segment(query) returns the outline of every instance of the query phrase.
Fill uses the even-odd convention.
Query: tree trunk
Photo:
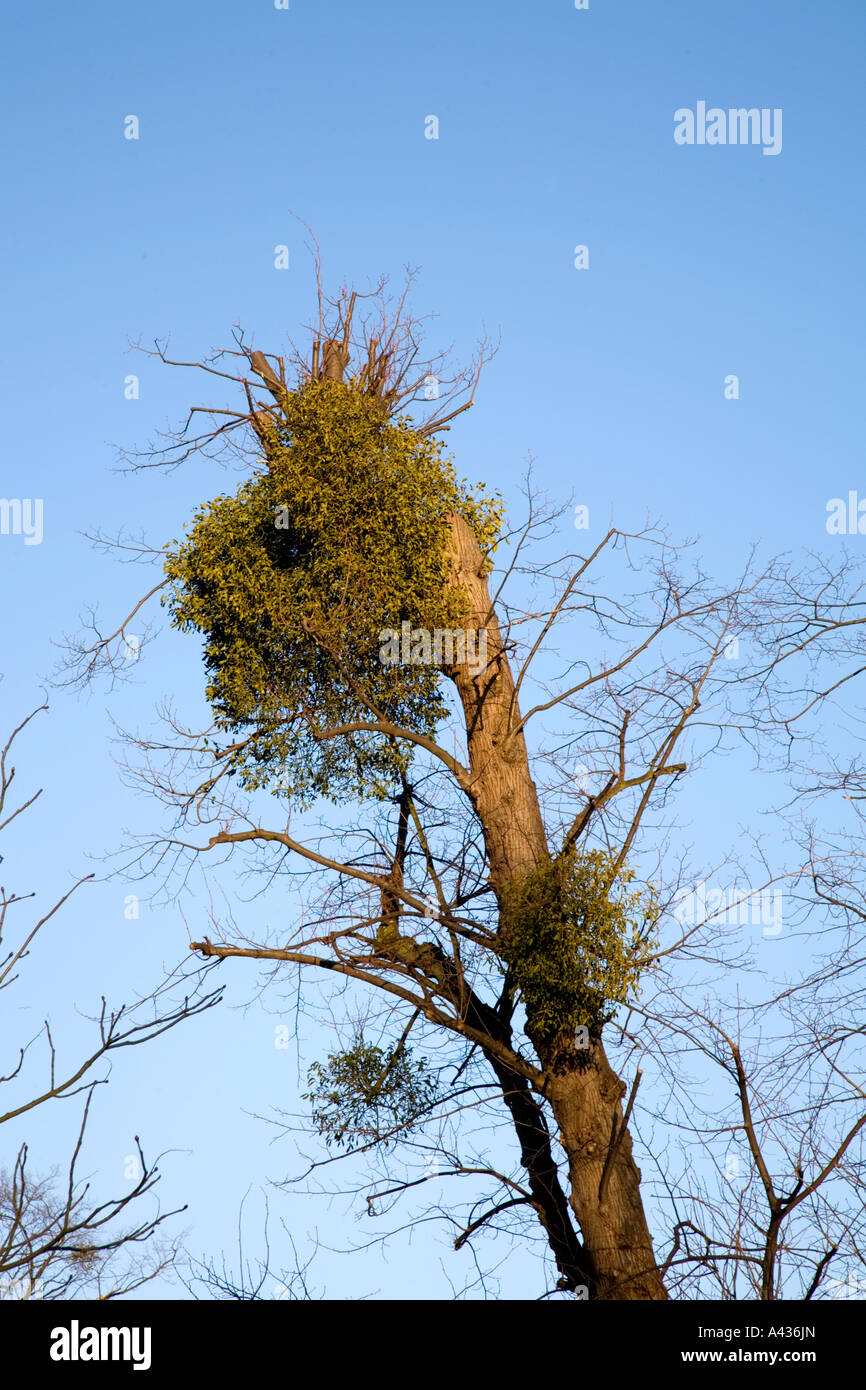
[[[604,1299],[665,1299],[667,1295],[657,1266],[640,1196],[640,1173],[633,1160],[631,1138],[624,1129],[621,1101],[626,1088],[609,1065],[600,1037],[591,1037],[589,1048],[578,1049],[571,1038],[548,1043],[533,1039],[542,1065],[552,1076],[549,1098],[569,1164],[571,1202],[596,1278],[592,1296]],[[450,517],[454,556],[451,582],[466,592],[470,607],[469,624],[486,632],[487,668],[473,675],[465,663],[445,668],[458,691],[464,711],[472,785],[471,795],[485,838],[490,882],[501,902],[504,889],[550,857],[523,733],[512,733],[520,721],[512,674],[483,571],[481,550],[469,525],[459,516]],[[610,1150],[613,1154],[600,1198],[602,1178]]]
[[[552,1150],[545,1112],[525,1077],[509,1069],[494,1052],[482,1048],[501,1088],[503,1099],[511,1114],[534,1208],[544,1228],[560,1274],[559,1286],[572,1292],[582,1288],[594,1292],[598,1283],[594,1268],[575,1231]],[[381,892],[381,918],[377,933],[378,953],[424,972],[437,981],[440,990],[475,1029],[510,1049],[514,1047],[509,1020],[477,997],[466,984],[456,966],[435,943],[416,941],[413,935],[403,936],[400,931],[401,903],[396,891],[404,887],[404,866],[409,824],[409,791],[405,788],[400,800],[395,851],[388,884]]]

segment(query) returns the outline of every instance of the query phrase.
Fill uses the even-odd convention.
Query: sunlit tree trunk
[[[571,1036],[550,1042],[534,1036],[531,1017],[527,1027],[543,1067],[552,1076],[549,1097],[569,1166],[570,1199],[595,1276],[595,1298],[665,1300],[666,1292],[656,1262],[640,1194],[640,1173],[633,1159],[631,1138],[624,1128],[622,1102],[626,1089],[609,1064],[600,1037],[590,1037],[588,1048],[578,1048]],[[515,683],[483,571],[482,553],[468,523],[456,516],[451,519],[454,564],[452,581],[466,592],[470,606],[469,625],[486,632],[487,668],[473,674],[466,663],[446,668],[460,695],[465,719],[473,803],[483,829],[491,884],[501,901],[507,887],[550,857],[515,694]]]

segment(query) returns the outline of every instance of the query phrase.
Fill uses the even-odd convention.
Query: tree
[[[140,1046],[215,1006],[223,990],[203,988],[209,970],[177,972],[129,1006],[110,1009],[103,996],[95,1023],[97,1036],[91,1051],[73,1062],[62,1063],[49,1020],[38,1035],[22,1043],[0,1079],[9,1096],[8,1109],[0,1106],[0,1124],[10,1127],[45,1104],[83,1097],[80,1122],[64,1172],[56,1165],[37,1179],[30,1175],[28,1142],[21,1142],[7,1171],[0,1170],[0,1289],[4,1298],[115,1298],[141,1287],[172,1266],[180,1248],[178,1240],[165,1238],[162,1227],[186,1208],[161,1213],[151,1197],[160,1177],[158,1162],[147,1162],[137,1135],[138,1176],[123,1195],[94,1197],[90,1183],[79,1178],[81,1156],[94,1093],[109,1080],[100,1066],[121,1048]],[[93,874],[81,879],[0,956],[0,990],[9,990],[19,981],[37,935]],[[44,704],[16,726],[0,752],[0,831],[4,831],[39,799],[39,790],[13,808],[8,802],[17,770],[10,763],[14,742],[34,717],[48,708]],[[20,895],[0,887],[0,946],[9,930],[9,914],[34,894]],[[46,1049],[47,1075],[43,1083],[27,1080],[29,1056],[40,1039]],[[185,984],[191,974],[193,987],[178,1000],[178,986]]]
[[[556,1291],[596,1299],[738,1296],[815,1296],[834,1259],[850,1270],[861,1262],[864,1092],[837,1060],[860,1036],[849,1016],[827,1035],[828,993],[845,975],[839,954],[794,985],[719,1003],[719,973],[741,985],[742,954],[716,912],[677,915],[690,870],[670,846],[669,809],[680,782],[735,736],[767,732],[756,704],[793,656],[779,566],[747,567],[734,587],[717,587],[657,528],[607,532],[588,553],[528,560],[563,516],[528,492],[527,520],[507,533],[502,501],[458,478],[438,436],[471,404],[485,350],[441,399],[437,361],[421,361],[418,328],[402,299],[393,313],[381,283],[368,298],[344,288],[334,300],[321,294],[311,350],[266,356],[236,332],[234,349],[191,364],[239,388],[242,404],[193,408],[183,430],[131,463],[175,467],[193,452],[251,454],[252,475],[237,489],[202,506],[183,539],[148,550],[165,571],[155,588],[177,628],[201,636],[213,725],[199,732],[174,719],[170,742],[141,740],[144,779],[175,812],[175,828],[136,849],[137,865],[248,853],[263,872],[305,891],[298,922],[263,941],[216,920],[194,947],[205,959],[251,958],[353,981],[351,1037],[309,1076],[312,1123],[334,1152],[361,1148],[377,1162],[397,1144],[441,1159],[446,1174],[469,1181],[468,1215],[448,1208],[458,1250],[487,1234],[540,1232],[556,1268]],[[665,1139],[645,1145],[656,1162],[655,1209],[670,1212],[667,1254],[655,1251],[633,1146],[644,1057],[656,1073],[646,1114],[711,1157],[731,1134],[745,1141],[745,1186],[714,1189],[712,1170],[672,1164]],[[466,1116],[508,1116],[517,1163],[500,1167],[475,1140]],[[78,641],[72,673],[83,680],[113,667],[129,618],[113,634]],[[367,1191],[368,1211],[384,1210],[423,1179],[394,1179],[386,1163]],[[736,1111],[713,1095],[702,1117],[687,1070],[691,1058],[700,1086],[717,1066]],[[749,633],[767,658],[731,681],[729,644]],[[291,818],[325,803],[334,809],[320,833],[293,834]],[[735,908],[758,892],[740,863]],[[793,875],[811,912],[808,855]],[[779,1057],[787,1080],[807,1089],[793,1108],[780,1082]],[[789,1028],[761,1048],[787,1008]],[[382,1000],[378,1022],[359,998]]]

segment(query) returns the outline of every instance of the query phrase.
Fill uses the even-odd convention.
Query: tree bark
[[[573,1292],[584,1288],[590,1297],[598,1287],[596,1272],[576,1233],[553,1154],[545,1114],[526,1078],[508,1068],[495,1054],[482,1048],[499,1084],[504,1101],[512,1117],[533,1205],[546,1234],[560,1274],[560,1287]],[[409,791],[405,788],[399,803],[398,829],[389,883],[381,892],[381,918],[377,933],[379,954],[420,970],[437,981],[440,990],[475,1029],[511,1049],[513,1042],[509,1020],[477,997],[461,977],[457,966],[437,945],[400,934],[401,901],[396,892],[404,887],[404,868],[409,820]]]
[[[551,1043],[533,1037],[530,1019],[528,1029],[542,1065],[552,1078],[549,1098],[569,1164],[570,1200],[595,1277],[594,1298],[624,1300],[664,1300],[667,1296],[654,1254],[640,1194],[640,1173],[633,1159],[631,1138],[624,1126],[621,1100],[626,1089],[609,1064],[600,1037],[590,1037],[590,1047],[578,1049],[573,1038],[560,1038]],[[486,633],[487,668],[473,674],[465,663],[444,668],[456,686],[464,712],[472,784],[470,794],[484,834],[491,884],[501,903],[504,889],[550,857],[536,789],[522,732],[515,732],[520,722],[514,680],[483,570],[483,558],[472,529],[462,517],[450,517],[453,556],[451,583],[463,590],[469,600],[469,625]],[[612,1149],[602,1193],[602,1175]]]

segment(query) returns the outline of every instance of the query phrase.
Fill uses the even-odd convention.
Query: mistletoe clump
[[[583,1025],[596,1035],[613,1014],[613,1007],[633,997],[641,975],[652,963],[659,909],[653,889],[630,890],[635,871],[616,867],[611,857],[598,849],[579,854],[573,846],[513,884],[506,890],[502,953],[515,992],[519,992],[525,1006],[529,1035],[546,1042],[570,1035]]]
[[[391,724],[429,735],[446,713],[437,667],[380,662],[380,633],[407,622],[426,629],[457,627],[465,616],[465,596],[449,583],[449,514],[460,514],[471,525],[486,556],[496,544],[501,518],[500,502],[472,495],[436,442],[414,427],[409,417],[388,418],[378,401],[352,382],[312,380],[285,394],[264,439],[267,467],[230,496],[220,496],[199,509],[182,543],[172,542],[167,554],[168,605],[174,627],[201,632],[209,681],[206,691],[219,728],[234,735],[239,745],[227,756],[249,790],[275,782],[303,805],[319,794],[334,800],[392,795],[411,753],[410,745],[385,734],[363,732],[328,739],[326,731],[359,721],[376,722],[376,710]]]
[[[408,1129],[434,1102],[438,1091],[436,1080],[428,1073],[423,1059],[414,1060],[411,1049],[402,1043],[389,1051],[367,1044],[360,1034],[352,1048],[329,1056],[325,1066],[315,1061],[309,1069],[308,1084],[312,1090],[302,1098],[312,1103],[312,1121],[329,1146],[335,1144],[350,1150],[359,1144],[368,1142],[387,1143],[396,1137],[395,1131]]]

